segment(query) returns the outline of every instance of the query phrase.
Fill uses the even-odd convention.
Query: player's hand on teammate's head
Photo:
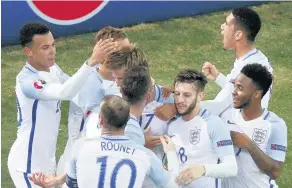
[[[202,67],[202,73],[208,78],[212,80],[215,80],[220,73],[215,66],[214,64],[213,66],[213,64],[209,62],[205,62]]]
[[[172,141],[170,137],[166,135],[162,136],[160,136],[161,144],[162,142],[163,148],[165,153],[172,151],[176,152],[174,151],[176,151],[175,145]]]
[[[162,94],[164,98],[168,98],[170,95],[170,94],[174,92],[174,86],[163,86],[162,89]]]
[[[38,173],[33,173],[29,178],[34,184],[42,187],[43,188],[47,188],[52,187],[58,185],[58,182],[56,176],[53,174],[44,174],[40,172],[36,172]]]
[[[155,116],[156,116],[160,119],[164,121],[168,121],[174,117],[177,113],[177,108],[176,110],[175,104],[171,103],[167,104],[165,104],[155,109]]]
[[[161,144],[160,136],[151,136],[150,133],[151,128],[149,125],[148,128],[144,131],[145,143],[145,147],[149,149],[153,149],[152,148]]]
[[[188,185],[197,179],[201,177],[205,174],[205,167],[202,165],[196,165],[198,166],[194,166],[186,168],[181,172],[180,173],[176,179],[176,183],[178,183],[180,185]]]
[[[109,57],[109,55],[116,51],[118,49],[117,46],[117,42],[112,41],[115,39],[111,38],[109,39],[103,40],[99,40],[95,45],[91,56],[88,60],[88,65],[93,66],[94,66],[103,62]]]
[[[230,131],[231,139],[232,137],[233,144],[239,148],[245,148],[249,145],[251,140],[250,139],[246,134],[233,131]]]

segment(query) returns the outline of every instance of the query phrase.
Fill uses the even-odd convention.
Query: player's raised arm
[[[160,138],[165,152],[167,154],[168,162],[168,171],[166,171],[162,164],[162,163],[154,154],[151,161],[151,168],[149,174],[150,177],[157,187],[168,188],[176,188],[179,186],[175,183],[175,179],[178,174],[178,171],[179,165],[175,150],[175,146],[171,140],[168,136],[165,136]]]
[[[73,98],[77,93],[83,85],[90,73],[95,70],[94,66],[100,63],[106,57],[115,50],[116,44],[111,40],[113,39],[109,39],[104,41],[100,41],[96,44],[94,48],[91,56],[77,72],[63,84],[57,83],[50,83],[38,75],[34,75],[31,79],[20,79],[21,88],[24,94],[28,97],[33,99],[50,100],[69,100]]]

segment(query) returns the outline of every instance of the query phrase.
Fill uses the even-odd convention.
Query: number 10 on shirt
[[[112,172],[107,172],[107,163],[108,157],[107,156],[101,157],[97,158],[97,163],[100,163],[101,165],[99,179],[98,188],[104,188],[104,184],[106,172],[111,174],[110,185],[111,188],[116,188],[116,182],[117,176],[121,167],[125,166],[124,165],[128,166],[131,170],[131,174],[130,181],[128,185],[128,188],[134,188],[135,183],[136,179],[137,171],[136,167],[133,161],[128,159],[123,159],[118,162],[115,166]]]

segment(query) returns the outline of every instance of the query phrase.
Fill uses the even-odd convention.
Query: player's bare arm
[[[247,135],[240,133],[231,131],[231,135],[233,142],[237,147],[246,149],[250,154],[258,167],[261,170],[271,178],[273,179],[277,179],[281,174],[282,169],[284,165],[284,163],[273,159],[267,155],[259,148],[255,142],[250,139]]]

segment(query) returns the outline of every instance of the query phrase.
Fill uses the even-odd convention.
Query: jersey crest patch
[[[37,79],[39,80],[35,80],[33,84],[35,88],[40,90],[43,89],[46,83],[44,80]]]
[[[199,144],[200,138],[200,133],[201,129],[194,129],[196,130],[191,130],[190,132],[189,139],[191,144],[196,145],[198,142]]]
[[[257,144],[261,144],[265,141],[267,133],[267,130],[266,130],[255,128],[253,134],[252,138],[254,142],[255,141]]]

